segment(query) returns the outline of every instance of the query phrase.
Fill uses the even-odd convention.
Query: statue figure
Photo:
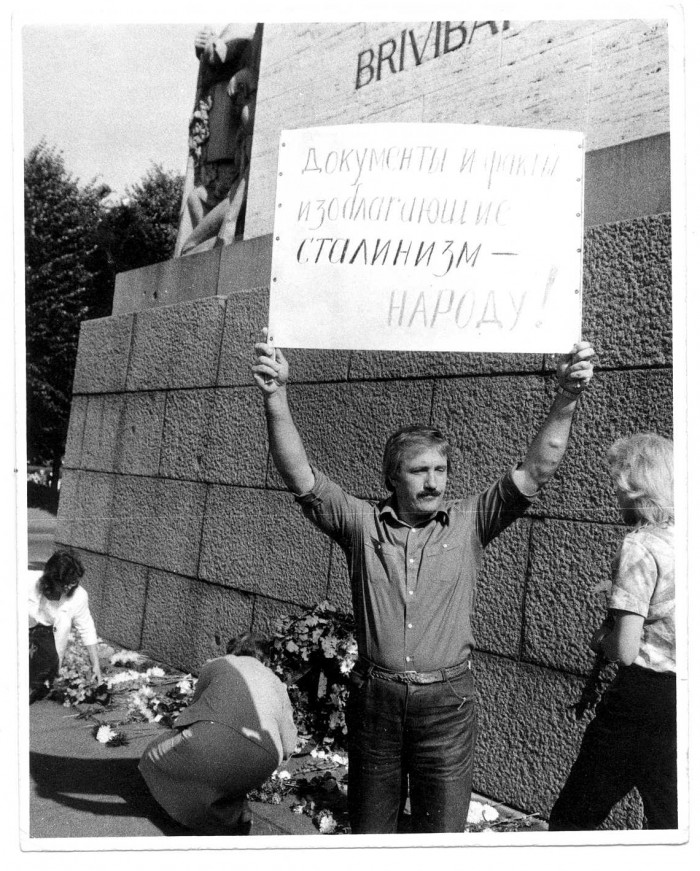
[[[189,153],[177,240],[174,256],[181,256],[231,242],[242,235],[246,193],[251,150],[260,52],[262,37],[262,24],[228,24],[218,37],[210,26],[196,34],[195,51],[200,63],[195,102],[189,129]]]

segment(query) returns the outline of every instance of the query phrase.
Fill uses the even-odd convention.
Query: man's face
[[[442,506],[447,480],[447,459],[440,451],[432,447],[416,447],[405,454],[402,458],[399,471],[392,480],[400,519],[410,522],[427,518],[433,514]]]

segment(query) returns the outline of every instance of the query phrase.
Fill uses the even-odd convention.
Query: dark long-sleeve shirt
[[[353,496],[315,468],[315,485],[309,493],[296,497],[306,517],[341,545],[349,568],[359,653],[377,665],[392,671],[432,671],[465,661],[474,645],[471,621],[477,575],[481,567],[484,547],[526,510],[533,500],[519,492],[509,472],[479,495],[445,502],[444,508],[418,526],[410,527],[398,518],[391,498],[377,504]]]

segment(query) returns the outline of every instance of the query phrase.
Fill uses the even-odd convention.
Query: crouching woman
[[[98,654],[98,638],[89,607],[88,594],[80,582],[84,574],[84,568],[78,556],[69,550],[59,549],[47,560],[43,572],[29,572],[28,608],[29,622],[29,684],[30,704],[43,698],[50,692],[51,686],[60,669],[68,644],[71,629],[75,628],[87,650],[97,686],[102,682],[101,669]]]
[[[249,632],[230,640],[226,655],[210,660],[202,667],[191,703],[177,718],[174,728],[151,742],[142,755],[139,768],[153,796],[172,818],[198,835],[240,835],[249,833],[251,820],[246,794],[263,783],[286,757],[290,757],[296,745],[297,734],[286,686],[265,664],[266,652],[263,640]]]

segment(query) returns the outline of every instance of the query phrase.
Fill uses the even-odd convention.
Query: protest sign
[[[584,146],[583,135],[575,132],[448,124],[364,124],[283,131],[280,140],[272,262],[269,325],[275,343],[282,347],[429,351],[566,352],[580,337]]]

